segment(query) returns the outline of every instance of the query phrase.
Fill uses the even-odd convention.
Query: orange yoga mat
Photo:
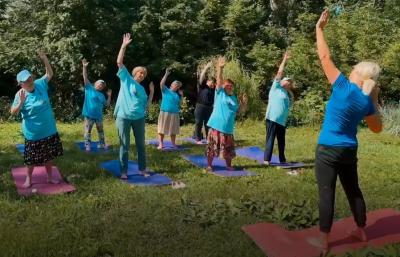
[[[337,254],[341,254],[348,251],[360,249],[368,246],[375,247],[381,247],[385,245],[400,242],[400,212],[392,209],[383,209],[370,212],[367,215],[367,225],[365,229],[368,238],[368,242],[361,242],[347,234],[356,228],[353,217],[348,217],[340,220],[334,223],[331,231],[329,243],[330,243],[330,253]],[[319,227],[317,226],[307,229],[296,231],[289,231],[276,224],[268,223],[258,223],[260,224],[249,225],[242,227],[245,233],[249,235],[268,257],[308,257],[319,256],[322,251],[318,248],[307,243],[307,238],[311,237],[315,237],[319,235]]]

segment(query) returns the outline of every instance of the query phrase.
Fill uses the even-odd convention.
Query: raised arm
[[[328,22],[329,18],[329,13],[326,9],[321,15],[316,25],[316,31],[317,49],[318,55],[324,72],[330,84],[333,84],[336,80],[340,74],[340,72],[335,65],[331,59],[330,54],[329,48],[325,40],[324,35],[324,31],[323,33],[324,28]]]
[[[47,81],[50,81],[53,76],[53,71],[48,59],[46,55],[42,49],[39,49],[38,52],[38,54],[43,63],[44,63],[46,72],[45,76],[46,76]]]
[[[87,68],[89,63],[85,60],[87,59],[83,59],[82,62],[83,73],[82,73],[83,75],[84,85],[86,85],[90,83],[89,78],[88,80],[88,75]]]
[[[112,91],[113,90],[109,89],[107,91],[107,100],[106,105],[109,106],[110,106],[111,103]]]
[[[166,68],[165,73],[163,77],[160,82],[160,85],[161,91],[162,89],[165,84],[167,79],[171,72],[170,68]]]
[[[200,85],[204,82],[205,76],[206,72],[207,74],[208,69],[210,69],[213,63],[212,62],[212,61],[208,62],[207,64],[203,69],[200,74],[198,82],[198,85]]]
[[[131,42],[132,41],[130,33],[127,33],[123,35],[123,40],[117,59],[117,65],[119,68],[123,66],[123,61],[125,53],[127,47]]]
[[[154,93],[154,84],[152,80],[149,85],[149,94],[147,104],[147,109],[151,104],[153,99]]]
[[[216,70],[217,78],[216,90],[219,90],[223,85],[223,69],[225,65],[225,58],[223,57],[219,57],[217,62],[217,66]]]
[[[275,79],[280,80],[281,80],[284,74],[284,70],[286,63],[286,61],[290,58],[289,53],[287,50],[284,55],[281,63],[278,70],[277,75],[276,73]]]
[[[248,98],[246,93],[245,93],[240,97],[239,98],[239,107],[237,113],[243,115],[247,112],[248,108]]]

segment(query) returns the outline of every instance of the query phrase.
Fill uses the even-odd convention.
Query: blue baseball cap
[[[28,78],[32,76],[30,72],[27,70],[25,69],[21,71],[17,74],[17,81],[19,85],[25,82]]]

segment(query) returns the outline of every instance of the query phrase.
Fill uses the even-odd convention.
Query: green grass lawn
[[[182,180],[188,187],[176,191],[170,187],[132,187],[112,177],[98,167],[100,162],[118,158],[118,152],[96,155],[82,153],[75,147],[74,142],[83,138],[83,124],[57,124],[64,146],[64,156],[55,161],[64,176],[77,187],[77,191],[71,194],[22,198],[18,196],[11,176],[10,167],[23,164],[22,156],[15,150],[15,143],[23,143],[19,123],[3,124],[0,128],[0,256],[137,256],[141,257],[156,256],[184,257],[189,256],[264,256],[262,252],[240,229],[243,225],[265,221],[279,223],[291,229],[309,227],[317,223],[317,189],[313,169],[309,168],[301,176],[289,176],[281,169],[261,167],[253,161],[237,157],[233,164],[243,166],[258,173],[257,177],[233,178],[222,178],[206,174],[180,157],[180,153],[159,152],[154,148],[147,145],[147,160],[150,169],[167,175],[175,180]],[[385,133],[376,135],[362,128],[359,134],[359,176],[368,209],[392,208],[400,210],[400,139]],[[319,128],[304,127],[287,129],[287,157],[289,161],[313,162]],[[235,137],[237,145],[249,146],[254,145],[263,146],[265,134],[264,122],[248,121],[244,123],[238,123]],[[338,185],[335,219],[351,215],[343,190]],[[113,121],[106,121],[105,128],[107,143],[114,145],[118,143],[116,129]],[[386,247],[367,256],[400,256],[400,244]],[[156,136],[156,127],[150,124],[147,128],[147,140]],[[191,146],[189,152],[200,154],[205,150],[203,146]],[[192,126],[183,126],[183,136],[191,136]],[[364,250],[345,256],[366,256],[370,250]],[[134,146],[131,146],[130,159],[135,159]],[[97,138],[95,129],[93,135]]]

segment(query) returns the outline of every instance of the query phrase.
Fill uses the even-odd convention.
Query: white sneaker
[[[270,162],[268,161],[263,161],[263,164],[269,166],[270,164]]]
[[[86,145],[85,148],[86,151],[91,151],[91,146],[90,145]]]

